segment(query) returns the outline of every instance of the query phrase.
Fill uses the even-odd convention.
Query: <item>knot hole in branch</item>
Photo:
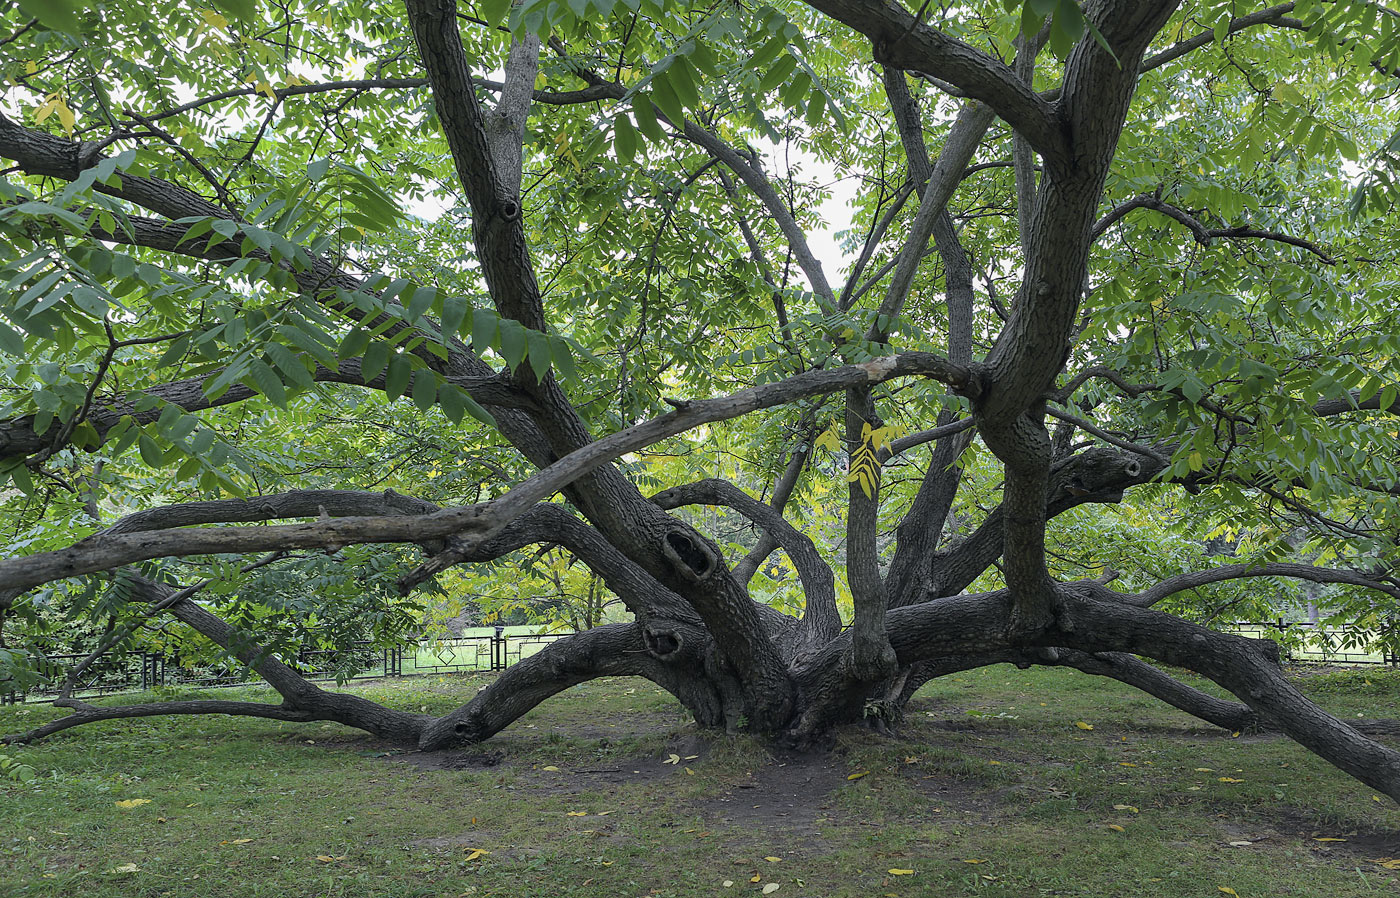
[[[520,218],[521,212],[521,207],[518,201],[512,197],[502,198],[500,209],[500,213],[503,219],[507,221],[514,221]]]
[[[678,632],[672,629],[645,629],[643,633],[644,643],[649,653],[660,660],[673,655],[683,647],[683,640]]]
[[[710,548],[680,530],[672,530],[666,534],[663,546],[665,555],[685,578],[694,582],[702,580],[714,571],[718,565],[718,560]]]

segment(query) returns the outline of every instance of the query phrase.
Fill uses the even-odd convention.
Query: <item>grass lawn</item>
[[[397,751],[340,726],[213,718],[176,718],[96,725],[63,733],[37,746],[0,749],[39,771],[32,783],[0,782],[0,895],[10,896],[265,896],[269,898],[527,896],[820,896],[1298,896],[1338,898],[1400,894],[1400,871],[1383,863],[1400,855],[1400,809],[1283,738],[1231,737],[1115,683],[1067,671],[998,667],[942,679],[921,691],[898,740],[856,730],[840,733],[832,752],[794,756],[752,739],[699,732],[671,698],[643,680],[605,680],[572,688],[490,742],[465,751],[429,755]],[[1376,670],[1303,676],[1302,685],[1335,714],[1395,717],[1400,672]],[[486,679],[463,676],[359,684],[354,690],[398,707],[446,712]],[[28,728],[56,713],[48,706],[0,707],[0,732]]]

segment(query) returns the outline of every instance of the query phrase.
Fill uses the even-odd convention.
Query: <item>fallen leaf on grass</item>
[[[732,888],[735,883],[731,880],[726,880],[721,884],[725,888]]]
[[[869,773],[869,771],[862,771],[848,775],[847,779],[850,781],[858,779],[867,776]]]
[[[219,845],[237,845],[246,844],[252,842],[253,838],[240,838],[240,839],[220,841]]]
[[[465,848],[463,849],[470,852],[465,860],[470,861],[476,860],[486,855],[491,854],[489,850],[477,848]]]
[[[555,772],[560,772],[560,768],[551,764],[540,769],[544,771]]]
[[[1085,731],[1090,731],[1094,729],[1093,725],[1081,720],[1082,721],[1075,721],[1073,726]]]
[[[886,871],[891,875],[899,876],[912,875],[916,872],[911,869],[893,868]]]
[[[1234,896],[1234,898],[1239,898],[1238,894],[1233,888],[1222,886],[1218,886],[1218,890],[1223,893],[1227,895]]]
[[[1199,767],[1194,769],[1196,773],[1197,772],[1214,772],[1213,768],[1203,767]]]
[[[762,859],[771,863],[775,863],[780,862],[782,858],[775,856],[766,856]]]
[[[1134,814],[1139,813],[1139,808],[1130,805],[1122,804],[1116,804],[1112,806],[1114,810],[1124,811],[1128,811]]]
[[[691,776],[695,775],[693,770],[689,767],[685,767],[684,770],[685,774]]]
[[[104,872],[111,874],[131,874],[139,871],[139,867],[134,863],[128,863],[113,868]]]
[[[1227,777],[1221,777],[1217,779],[1219,782],[1232,784],[1244,782],[1244,780],[1235,778]]]
[[[751,877],[749,881],[752,883],[756,883],[760,882],[762,878],[761,874],[755,873],[753,877]]]
[[[1108,827],[1110,829],[1119,832],[1125,832],[1125,828],[1123,826],[1116,824],[1109,824]]]
[[[779,890],[780,886],[777,882],[771,882],[763,886],[761,893],[766,895],[771,894]]]
[[[119,800],[115,802],[115,806],[126,809],[130,809],[151,803],[151,799],[137,798],[138,799]]]
[[[1316,837],[1313,841],[1324,842],[1346,842],[1348,839],[1333,837]]]
[[[332,863],[343,860],[347,857],[346,855],[336,856],[331,856],[322,854],[324,855],[318,855],[314,858],[319,862],[326,863]]]
[[[1228,845],[1232,847],[1242,847],[1251,846],[1253,842],[1245,840],[1230,841]]]
[[[962,863],[973,864],[981,864],[986,862],[986,859],[974,858],[967,859],[962,859]]]
[[[1373,859],[1372,862],[1388,870],[1400,870],[1400,858],[1381,858],[1377,859]]]
[[[587,816],[587,811],[571,811],[566,813],[566,816],[577,817],[583,817]]]
[[[699,756],[697,755],[692,755],[690,756],[686,756],[685,755],[684,760],[695,760],[699,758]]]
[[[1123,767],[1131,768],[1135,768],[1139,766],[1138,764],[1131,762],[1119,762],[1118,766]]]
[[[663,762],[665,764],[674,765],[678,765],[682,758],[677,754],[674,753],[669,755]]]

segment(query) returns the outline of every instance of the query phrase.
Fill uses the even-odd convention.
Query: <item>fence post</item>
[[[504,635],[504,625],[496,625],[491,640],[492,655],[491,660],[491,671],[503,671],[507,665],[507,644]]]

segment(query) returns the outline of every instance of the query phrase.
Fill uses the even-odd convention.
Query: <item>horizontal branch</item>
[[[428,78],[386,78],[338,80],[311,84],[292,85],[271,89],[278,101],[287,97],[350,90],[399,90],[426,87],[429,83]],[[154,122],[232,98],[267,94],[267,89],[249,86],[224,91],[192,100],[167,110],[143,117],[146,122]],[[594,86],[572,91],[557,91],[533,90],[533,100],[549,105],[569,105],[606,99],[608,95]],[[489,90],[498,91],[504,87],[501,82],[479,79],[474,84]]]
[[[725,397],[691,401],[674,400],[675,411],[592,442],[556,461],[491,503],[453,507],[417,517],[349,517],[311,523],[251,528],[223,527],[153,533],[95,535],[63,549],[0,561],[0,590],[24,590],[48,581],[106,570],[124,564],[160,557],[254,552],[298,548],[339,549],[351,544],[417,542],[468,533],[479,541],[582,476],[615,459],[695,427],[738,417],[754,411],[857,386],[875,384],[900,376],[921,375],[942,381],[965,395],[977,396],[980,386],[972,369],[955,365],[932,353],[910,352],[835,369],[804,372],[782,381],[750,388]],[[431,561],[422,568],[430,576],[440,569]]]
[[[1173,594],[1213,583],[1252,577],[1281,577],[1307,580],[1312,582],[1355,585],[1382,592],[1394,598],[1400,598],[1400,586],[1373,578],[1356,571],[1326,568],[1296,563],[1269,563],[1265,564],[1232,564],[1183,574],[1167,578],[1140,593],[1122,596],[1122,601],[1136,607],[1150,607]]]
[[[112,398],[90,409],[85,419],[94,429],[100,442],[105,442],[111,430],[128,416],[139,426],[158,420],[166,404],[190,413],[242,402],[261,394],[248,386],[237,382],[216,398],[208,398],[202,386],[217,373],[206,376],[173,381]],[[445,381],[461,388],[481,404],[502,407],[530,408],[533,402],[504,376],[471,377],[447,375]],[[0,421],[0,459],[25,457],[53,447],[53,435],[58,429],[40,435],[34,429],[34,415]],[[360,386],[382,391],[388,389],[384,372],[368,380],[363,379],[360,359],[347,359],[334,370],[318,364],[309,376],[316,382]],[[138,412],[136,402],[143,396],[161,400],[150,408]]]
[[[1337,264],[1337,259],[1314,242],[1281,232],[1238,226],[1227,228],[1209,228],[1191,213],[1164,201],[1152,194],[1142,194],[1119,204],[1096,223],[1091,231],[1091,239],[1096,240],[1110,227],[1136,208],[1146,208],[1171,218],[1189,229],[1197,242],[1203,246],[1210,246],[1214,239],[1261,239],[1281,243],[1303,249],[1330,265]]]

